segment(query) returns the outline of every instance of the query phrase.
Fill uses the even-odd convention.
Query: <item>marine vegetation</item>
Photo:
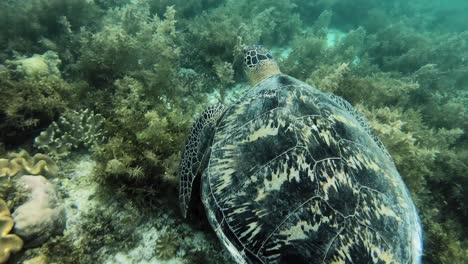
[[[169,259],[175,256],[176,253],[179,245],[179,243],[177,239],[177,234],[173,231],[166,231],[161,234],[160,235],[156,241],[156,253],[159,258],[165,260]]]
[[[242,50],[245,45],[262,44],[271,50],[282,72],[305,82],[324,92],[331,92],[344,98],[365,117],[390,153],[409,191],[421,218],[424,242],[423,263],[468,263],[468,227],[465,223],[468,216],[468,28],[466,22],[467,1],[458,0],[442,1],[301,0],[259,1],[237,0],[166,1],[158,0],[25,0],[21,1],[0,1],[0,182],[1,197],[11,212],[15,211],[28,196],[17,194],[15,184],[20,175],[13,173],[21,168],[21,174],[43,175],[54,184],[67,212],[67,228],[43,244],[10,254],[9,261],[17,264],[37,257],[59,263],[87,263],[91,262],[134,263],[159,259],[155,250],[156,241],[163,229],[184,236],[171,258],[183,262],[198,261],[202,263],[228,261],[213,233],[201,223],[184,223],[177,207],[178,168],[182,151],[192,123],[208,106],[218,103],[228,104],[243,95],[249,88],[247,78],[242,72]],[[205,234],[200,241],[210,245],[193,251],[198,231]],[[35,167],[43,160],[50,171]],[[65,129],[66,123],[75,124],[73,131]],[[163,215],[172,220],[170,224],[164,224]]]

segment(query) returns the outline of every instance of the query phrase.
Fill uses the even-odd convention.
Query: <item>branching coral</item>
[[[20,237],[13,234],[9,234],[9,233],[13,227],[13,221],[10,215],[9,210],[4,200],[0,198],[0,263],[6,263],[11,254],[19,251],[23,246],[23,242]]]
[[[53,122],[46,131],[41,132],[39,136],[35,138],[35,146],[47,152],[55,158],[61,158],[69,155],[71,150],[83,147],[87,149],[91,148],[94,144],[101,143],[105,139],[103,127],[104,123],[104,119],[100,114],[96,114],[88,109],[78,111],[72,111],[59,118],[58,122]]]

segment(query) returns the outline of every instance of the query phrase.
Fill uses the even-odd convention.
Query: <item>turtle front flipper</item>
[[[206,166],[210,155],[210,147],[214,134],[215,126],[226,108],[221,104],[208,107],[192,126],[191,131],[186,143],[180,167],[179,194],[179,202],[182,214],[184,218],[186,217],[192,193],[193,184],[196,178],[202,173]]]

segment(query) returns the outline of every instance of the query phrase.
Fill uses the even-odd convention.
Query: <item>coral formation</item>
[[[54,234],[60,234],[64,228],[65,218],[63,207],[53,184],[48,181],[42,176],[25,175],[19,178],[16,182],[16,189],[22,192],[26,192],[28,197],[26,202],[18,207],[12,214],[15,223],[14,232],[22,237],[25,242],[25,247],[34,247],[38,246],[46,241]]]
[[[9,233],[13,226],[13,221],[10,215],[9,210],[4,200],[0,198],[0,263],[5,263],[9,258],[11,253],[19,252],[23,246],[23,242],[21,238],[16,235]]]
[[[7,158],[0,159],[0,177],[6,177],[21,176],[26,174],[33,175],[43,175],[47,177],[55,177],[58,172],[58,167],[55,162],[48,156],[44,154],[38,153],[31,157],[27,151],[23,150],[18,153],[10,153]]]
[[[36,138],[34,143],[36,147],[48,153],[55,158],[61,158],[69,155],[71,150],[78,149],[82,147],[89,149],[95,144],[103,142],[105,138],[103,127],[104,119],[100,114],[96,114],[88,109],[78,111],[72,111],[59,118],[58,122],[54,122]]]
[[[23,200],[27,197],[26,193],[20,191],[15,188],[15,183],[20,176],[27,175],[42,175],[51,178],[56,177],[58,173],[58,165],[50,157],[44,154],[38,153],[31,157],[27,151],[23,150],[17,153],[9,153],[6,158],[0,158],[0,198],[7,199],[9,207],[13,207],[24,201]]]

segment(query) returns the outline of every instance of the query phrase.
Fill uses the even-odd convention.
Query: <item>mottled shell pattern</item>
[[[283,74],[276,74],[261,81],[243,97],[225,111],[215,128],[210,158],[201,178],[202,198],[210,224],[223,244],[239,263],[419,263],[422,247],[419,219],[413,202],[391,158],[378,138],[374,135],[365,121],[358,115],[350,104],[336,96],[324,93],[298,80]]]

